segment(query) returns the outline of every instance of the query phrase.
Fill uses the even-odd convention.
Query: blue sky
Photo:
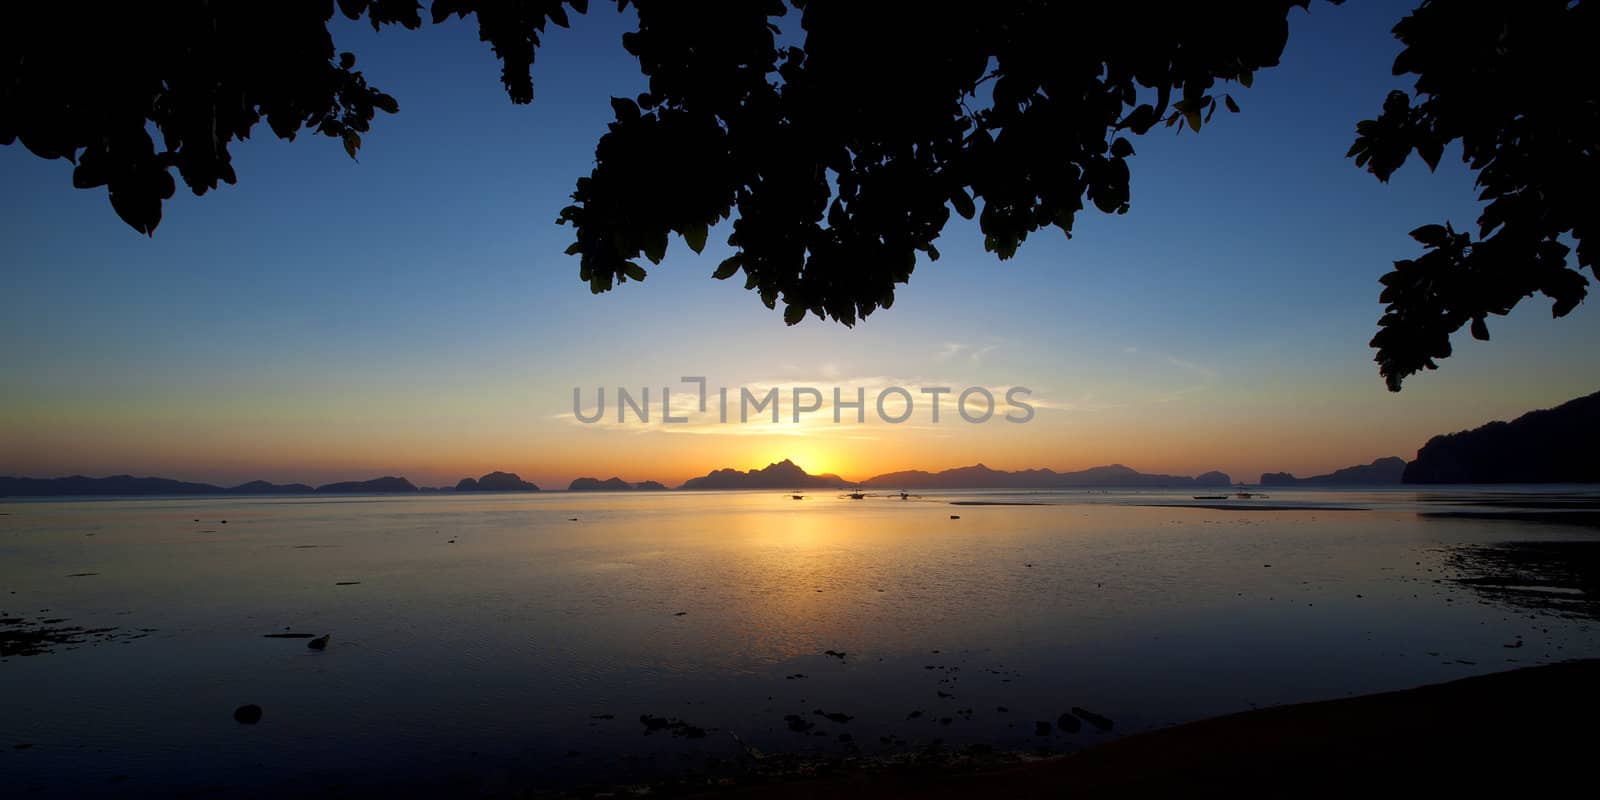
[[[993,466],[1079,468],[1115,460],[1149,471],[1318,471],[1391,454],[1410,456],[1429,436],[1559,402],[1600,388],[1593,303],[1554,323],[1543,298],[1525,301],[1509,319],[1490,319],[1490,344],[1457,337],[1458,354],[1396,395],[1384,391],[1366,346],[1380,314],[1377,279],[1395,259],[1418,253],[1406,231],[1445,218],[1463,227],[1478,216],[1471,176],[1452,153],[1436,174],[1413,162],[1385,186],[1344,159],[1356,121],[1375,115],[1387,90],[1407,85],[1388,73],[1398,45],[1387,32],[1409,3],[1366,2],[1294,12],[1284,63],[1233,94],[1244,113],[1217,116],[1201,135],[1160,129],[1134,142],[1132,211],[1121,217],[1084,212],[1073,239],[1041,231],[1008,263],[984,253],[975,226],[956,218],[945,231],[937,264],[922,263],[893,306],[851,330],[812,318],[790,329],[738,281],[712,281],[726,227],[700,257],[676,241],[648,280],[592,297],[565,250],[571,230],[553,223],[611,116],[609,96],[637,94],[644,82],[618,41],[631,19],[603,5],[548,36],[537,57],[534,104],[513,107],[498,82],[499,66],[470,23],[452,22],[415,32],[340,23],[334,35],[372,82],[400,100],[401,114],[377,120],[355,163],[334,140],[306,134],[284,143],[265,130],[232,148],[240,183],[195,199],[181,188],[152,239],[121,224],[101,191],[72,190],[67,162],[39,160],[17,145],[1,149],[0,370],[0,474],[143,472],[203,479],[328,480],[394,471],[431,483],[505,467],[556,485],[591,471],[673,480],[721,466],[759,466],[788,451],[794,437],[661,435],[579,429],[560,421],[574,386],[658,385],[705,373],[716,386],[768,380],[850,386],[869,377],[1031,387],[1054,407],[1025,432],[973,429],[924,434],[881,431],[808,449],[829,468],[864,473],[985,461]]]

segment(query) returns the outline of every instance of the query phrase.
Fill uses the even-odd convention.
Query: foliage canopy
[[[1129,2],[858,3],[841,0],[615,0],[619,10],[635,6],[639,25],[622,42],[649,81],[646,93],[612,100],[615,119],[596,145],[595,164],[558,220],[573,227],[580,275],[595,293],[647,275],[643,262],[660,263],[674,233],[700,253],[711,227],[730,218],[732,255],[714,270],[720,280],[742,273],[749,288],[793,325],[810,313],[849,325],[893,303],[895,285],[908,281],[919,259],[937,260],[935,241],[953,213],[976,220],[987,250],[1006,260],[1040,228],[1055,227],[1070,237],[1076,215],[1088,206],[1116,215],[1129,210],[1132,140],[1158,126],[1201,129],[1218,108],[1240,111],[1228,84],[1249,88],[1257,71],[1277,64],[1288,37],[1288,14],[1309,0],[1245,0],[1228,4]],[[22,3],[0,37],[0,143],[19,141],[38,156],[73,160],[75,187],[106,189],[115,212],[138,232],[152,234],[175,187],[172,169],[196,195],[237,180],[227,149],[262,121],[282,139],[307,129],[337,139],[353,158],[378,111],[397,113],[398,101],[366,83],[352,53],[337,52],[327,28],[335,13],[379,27],[420,28],[424,9],[414,0],[106,4],[87,14],[73,4]],[[1415,151],[1431,168],[1458,139],[1487,202],[1475,238],[1444,223],[1414,230],[1426,252],[1384,276],[1376,359],[1390,388],[1450,353],[1449,335],[1470,322],[1472,335],[1487,339],[1486,314],[1503,314],[1535,291],[1551,296],[1558,317],[1583,300],[1588,280],[1566,264],[1566,236],[1577,242],[1578,267],[1595,267],[1582,242],[1593,217],[1581,193],[1593,183],[1597,104],[1592,82],[1571,81],[1595,32],[1592,7],[1576,1],[1424,3],[1394,29],[1405,46],[1394,74],[1417,74],[1415,93],[1392,92],[1377,119],[1360,122],[1350,157],[1384,181]],[[514,104],[534,100],[532,70],[542,34],[587,11],[587,0],[433,0],[431,22],[472,17],[502,63],[501,80]]]

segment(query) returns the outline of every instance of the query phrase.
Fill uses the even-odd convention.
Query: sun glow
[[[841,463],[835,459],[825,446],[820,443],[806,442],[787,442],[781,447],[769,451],[770,457],[760,466],[788,459],[812,475],[827,474],[843,474]]]

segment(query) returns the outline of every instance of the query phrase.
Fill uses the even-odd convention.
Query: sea
[[[941,752],[1069,753],[1136,732],[1262,707],[1380,692],[1600,654],[1594,559],[1600,486],[1264,490],[1267,496],[1195,499],[1196,491],[929,492],[848,498],[834,491],[663,492],[0,500],[0,792],[9,797],[523,795],[668,781],[716,781],[774,759],[823,764]],[[259,721],[236,721],[236,709],[259,706]]]

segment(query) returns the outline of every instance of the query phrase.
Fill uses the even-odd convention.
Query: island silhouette
[[[1339,486],[1447,483],[1600,483],[1600,396],[1600,391],[1550,409],[1529,412],[1509,422],[1492,422],[1472,430],[1432,437],[1410,462],[1394,456],[1301,479],[1285,472],[1262,473],[1260,483],[1265,486]],[[679,490],[782,490],[854,487],[921,490],[1113,488],[1207,488],[1233,485],[1230,475],[1217,470],[1190,476],[1144,473],[1119,463],[1066,472],[1046,468],[1011,471],[993,469],[982,463],[935,472],[920,470],[895,471],[854,482],[835,474],[811,474],[788,458],[759,469],[720,468],[682,483]],[[361,494],[424,492],[405,478],[393,476],[312,486],[304,483],[279,484],[258,480],[229,487],[160,477],[137,477],[124,474],[98,478],[76,475],[54,478],[0,477],[0,496],[23,497],[92,496]],[[477,478],[462,478],[454,492],[535,492],[540,488],[511,472],[494,471]],[[654,480],[630,482],[614,476],[605,480],[583,476],[572,481],[567,491],[664,491],[669,487]]]

